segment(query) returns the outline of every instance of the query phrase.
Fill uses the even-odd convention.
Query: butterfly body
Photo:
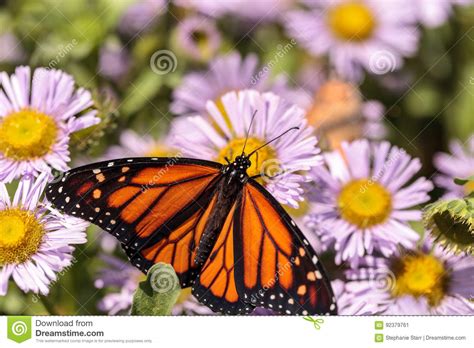
[[[49,185],[46,195],[58,209],[90,221],[115,236],[121,243],[132,264],[144,272],[157,262],[169,263],[174,267],[182,287],[192,286],[193,293],[199,301],[216,311],[227,314],[239,314],[250,313],[257,306],[269,308],[284,314],[335,314],[337,310],[331,287],[317,256],[292,219],[264,187],[246,173],[251,164],[249,157],[243,154],[225,166],[214,162],[182,158],[130,158],[92,164],[71,170],[59,182]]]
[[[203,265],[207,259],[215,243],[217,237],[233,204],[242,190],[249,177],[246,170],[251,166],[251,162],[247,156],[237,156],[234,162],[230,162],[226,165],[222,167],[221,171],[223,175],[216,189],[217,193],[217,199],[216,204],[219,208],[212,211],[201,238],[197,251],[195,259],[195,264]]]

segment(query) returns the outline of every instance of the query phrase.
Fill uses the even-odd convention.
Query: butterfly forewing
[[[222,178],[219,163],[173,158],[134,158],[98,163],[78,168],[68,172],[59,182],[50,185],[47,190],[47,195],[53,204],[67,213],[90,221],[117,237],[122,244],[133,264],[145,272],[156,262],[164,262],[172,264],[176,271],[184,288],[193,283],[199,268],[194,264],[195,248],[203,231],[206,219],[214,207],[213,200],[218,181]]]
[[[193,287],[193,293],[199,301],[209,306],[212,310],[227,314],[242,314],[249,313],[253,310],[255,306],[242,300],[241,294],[238,293],[235,275],[235,264],[239,262],[238,256],[235,252],[235,220],[234,222],[236,208],[240,202],[240,198],[234,204],[226,218],[225,222],[208,259],[204,265]]]

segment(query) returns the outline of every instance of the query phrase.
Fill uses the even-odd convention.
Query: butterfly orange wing
[[[279,204],[264,188],[251,179],[244,187],[229,215],[209,258],[203,267],[193,288],[193,292],[200,301],[208,305],[214,310],[229,314],[241,314],[249,312],[256,306],[263,307],[285,314],[335,314],[337,310],[334,296],[329,281],[316,254],[290,217]]]
[[[74,169],[58,182],[48,186],[47,196],[56,206],[67,213],[90,221],[117,237],[122,244],[133,264],[145,272],[156,262],[170,263],[175,268],[183,287],[191,285],[199,268],[194,262],[195,252],[208,217],[215,205],[215,191],[218,182],[221,178],[220,165],[213,162],[175,158],[132,158],[98,163]]]
[[[202,303],[208,306],[214,311],[226,314],[244,314],[252,312],[255,307],[251,304],[242,300],[241,294],[237,293],[237,288],[235,272],[236,257],[239,258],[239,251],[235,251],[235,213],[240,200],[234,204],[226,218],[225,222],[208,259],[205,263],[198,276],[192,290],[195,297]]]
[[[314,250],[291,218],[276,200],[257,182],[250,180],[243,190],[241,203],[236,211],[235,223],[236,245],[235,249],[243,251],[236,270],[236,281],[238,285],[238,292],[246,299],[250,298],[252,304],[264,307],[286,314],[336,314],[336,301],[331,289],[330,282]]]

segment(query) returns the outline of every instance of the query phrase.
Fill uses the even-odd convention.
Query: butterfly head
[[[241,183],[245,183],[249,177],[247,173],[247,169],[251,166],[251,162],[248,155],[242,154],[243,155],[236,156],[233,162],[228,161],[227,165],[223,167],[223,172],[229,176],[229,183],[236,179]]]
[[[234,168],[238,170],[245,171],[251,166],[251,162],[249,158],[249,157],[244,154],[238,156],[237,155],[232,164]]]

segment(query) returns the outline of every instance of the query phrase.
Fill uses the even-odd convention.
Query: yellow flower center
[[[365,179],[358,179],[350,182],[343,187],[338,198],[338,208],[343,219],[361,228],[370,227],[384,222],[390,214],[392,209],[392,198],[390,193],[381,185],[375,182]]]
[[[30,109],[23,109],[23,110],[9,114],[0,122],[0,151],[6,157],[16,160],[25,160],[32,159],[43,156],[49,152],[56,139],[58,129],[55,122],[52,117]]]
[[[22,263],[29,259],[38,249],[45,231],[43,226],[31,212],[21,210],[17,208],[10,208],[0,212],[0,265],[16,263]]]
[[[193,31],[192,36],[193,40],[198,48],[202,56],[202,59],[208,59],[212,54],[212,46],[211,48],[209,37],[206,32],[197,30],[199,31]]]
[[[267,174],[269,176],[273,176],[280,172],[280,166],[277,159],[275,150],[270,146],[265,146],[252,156],[251,165],[247,171],[248,175],[251,176],[263,174]],[[234,161],[235,157],[241,155],[245,142],[245,138],[237,138],[230,141],[225,147],[221,149],[217,157],[216,161],[227,165],[225,158],[229,159],[230,163]],[[251,152],[264,144],[265,142],[259,139],[253,137],[249,137],[246,146],[245,151],[247,154]]]
[[[464,190],[466,195],[468,195],[474,192],[474,181],[468,181],[464,186]]]
[[[176,304],[181,304],[185,302],[185,301],[189,299],[192,293],[191,294],[191,289],[190,287],[188,288],[184,288],[182,289],[178,298],[176,302]]]
[[[157,144],[146,153],[146,157],[172,157],[178,155],[177,151],[165,145],[161,144]]]
[[[401,258],[395,265],[395,273],[396,279],[392,291],[392,295],[397,297],[407,295],[411,295],[416,297],[425,296],[431,306],[436,306],[444,296],[445,290],[445,286],[447,279],[447,273],[442,262],[433,256],[421,254],[415,255],[408,255]]]
[[[307,199],[306,199],[299,203],[298,208],[294,208],[290,206],[286,205],[284,205],[285,210],[286,210],[289,215],[295,218],[300,218],[305,216],[310,210],[310,206]]]
[[[361,2],[357,1],[342,3],[333,7],[328,13],[328,22],[331,29],[335,35],[341,39],[348,41],[363,41],[371,37],[375,27],[376,23],[374,16],[370,8]]]

